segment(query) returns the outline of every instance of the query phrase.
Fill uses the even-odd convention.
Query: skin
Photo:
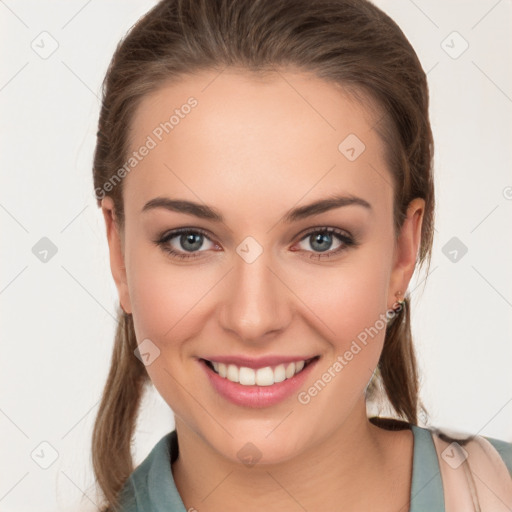
[[[397,240],[393,231],[391,175],[385,164],[383,143],[372,127],[378,118],[376,111],[351,99],[341,88],[305,73],[288,71],[261,77],[231,69],[220,74],[206,71],[166,85],[143,99],[132,122],[131,149],[136,150],[157,125],[194,95],[199,104],[123,179],[126,226],[117,228],[111,197],[103,198],[102,207],[107,229],[111,267],[124,311],[132,313],[138,342],[149,337],[161,353],[147,368],[151,381],[175,413],[181,455],[172,467],[175,482],[186,507],[204,511],[336,510],[342,502],[344,510],[409,510],[413,440],[411,430],[392,432],[372,425],[367,418],[364,392],[381,353],[385,334],[383,328],[307,406],[298,402],[296,394],[276,405],[258,409],[236,406],[217,394],[196,358],[213,354],[322,356],[301,390],[306,390],[347,350],[360,332],[371,325],[396,302],[395,292],[405,292],[413,273],[419,244],[425,201],[413,200]],[[210,233],[191,261],[174,259],[153,241],[161,235],[180,227],[201,228]],[[288,210],[335,193],[356,195],[371,203],[371,210],[355,205],[338,208],[287,225],[281,220]],[[211,205],[224,215],[223,224],[159,208],[141,214],[144,203],[158,196],[185,199]],[[327,259],[309,258],[322,253],[306,229],[334,227],[356,236],[359,244]],[[354,162],[349,161],[337,147],[351,132],[364,142],[366,149]],[[249,235],[263,248],[263,253],[249,265],[235,249]],[[261,451],[261,459],[252,468],[242,464],[236,453],[249,441]],[[178,235],[172,242],[173,249],[186,253]],[[343,244],[333,235],[330,252]]]

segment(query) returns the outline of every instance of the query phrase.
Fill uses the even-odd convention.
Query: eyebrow
[[[315,201],[309,204],[291,209],[283,217],[283,222],[288,223],[294,222],[334,209],[347,206],[360,206],[372,211],[372,207],[370,203],[359,197],[352,195],[335,195]],[[154,209],[161,208],[180,213],[192,215],[202,219],[210,220],[216,222],[223,223],[224,219],[221,213],[215,208],[202,204],[187,200],[162,197],[156,197],[146,203],[142,209],[143,213]]]

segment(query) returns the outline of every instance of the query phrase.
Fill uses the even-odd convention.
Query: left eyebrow
[[[372,211],[372,205],[365,200],[359,197],[351,195],[335,195],[330,197],[315,201],[307,205],[291,209],[283,216],[283,222],[288,223],[294,222],[334,209],[342,207],[355,205],[360,206]],[[195,216],[202,219],[211,220],[215,222],[224,223],[224,219],[221,213],[216,209],[207,205],[181,199],[174,199],[163,197],[156,197],[146,203],[142,209],[142,212],[157,208],[163,208],[168,210]]]
[[[319,200],[304,206],[295,208],[291,210],[284,216],[283,221],[287,223],[295,222],[299,220],[331,210],[342,207],[355,205],[360,206],[372,211],[372,207],[371,204],[362,198],[351,195],[332,195],[334,196]]]

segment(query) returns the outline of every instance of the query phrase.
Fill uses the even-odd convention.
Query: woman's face
[[[136,335],[149,376],[182,425],[212,449],[237,463],[250,456],[262,463],[284,461],[305,451],[362,415],[365,389],[377,364],[384,342],[386,311],[394,304],[396,291],[405,291],[413,270],[419,238],[421,208],[405,222],[401,244],[394,245],[392,179],[384,161],[383,144],[373,127],[379,117],[348,98],[339,88],[306,74],[282,73],[258,78],[248,73],[224,72],[220,74],[203,72],[160,89],[142,101],[132,123],[129,170],[124,178],[125,231],[122,262],[120,243],[114,230],[109,234],[113,271],[124,310],[133,314]],[[103,204],[106,220],[112,203],[106,198]],[[340,201],[322,206],[322,201],[336,198]]]

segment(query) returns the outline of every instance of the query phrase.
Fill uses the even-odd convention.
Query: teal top
[[[178,444],[175,430],[162,437],[149,454],[130,476],[124,485],[121,501],[121,512],[187,512],[174,482],[171,465],[178,457]],[[438,459],[432,437],[432,433],[429,429],[405,423],[412,429],[414,439],[412,481],[411,485],[410,512],[423,512],[427,511],[445,512],[443,489]],[[497,450],[503,459],[512,476],[512,443],[484,436]]]

